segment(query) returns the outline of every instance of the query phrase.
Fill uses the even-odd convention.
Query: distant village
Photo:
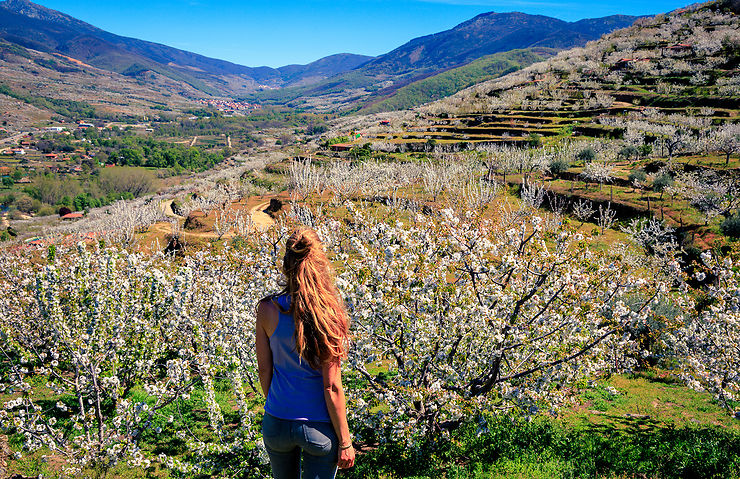
[[[251,103],[228,99],[224,100],[214,99],[200,99],[196,101],[201,105],[213,108],[224,113],[226,116],[235,114],[241,112],[246,112],[254,110],[259,106]]]

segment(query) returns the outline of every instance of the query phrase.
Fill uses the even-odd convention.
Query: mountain
[[[284,82],[290,85],[298,86],[334,76],[340,73],[352,70],[366,63],[375,57],[344,53],[328,56],[306,65],[287,65],[278,69]]]
[[[25,0],[6,0],[0,3],[0,39],[41,52],[62,54],[98,68],[134,77],[153,72],[180,82],[184,82],[205,93],[226,95],[241,94],[255,90],[261,86],[276,87],[294,85],[306,85],[354,68],[368,61],[371,57],[348,54],[334,55],[306,65],[292,65],[277,69],[266,67],[248,67],[212,58],[159,44],[112,34],[62,13]]]
[[[197,107],[192,98],[200,98],[205,95],[187,83],[173,80],[154,71],[138,77],[127,76],[95,67],[65,55],[34,50],[0,39],[0,110],[3,116],[3,124],[14,131],[55,118],[91,119],[95,118],[120,119],[135,117],[154,117],[167,112],[186,111]]]
[[[571,23],[554,18],[540,15],[532,15],[518,12],[502,13],[491,12],[479,15],[447,31],[414,39],[402,46],[368,63],[363,69],[368,73],[418,74],[428,71],[436,71],[465,64],[483,56],[505,51],[538,47],[565,48],[583,44],[613,30],[631,25],[637,17],[619,16],[583,20]]]
[[[597,39],[604,34],[631,25],[638,17],[620,15],[569,22],[550,17],[517,12],[505,13],[492,12],[479,15],[446,31],[416,38],[386,54],[380,56],[355,69],[307,87],[258,93],[253,98],[274,103],[305,107],[310,106],[327,109],[353,109],[371,103],[376,103],[396,90],[429,77],[463,66],[488,55],[515,50],[552,48],[561,50],[584,45],[589,41]],[[477,78],[470,78],[465,86],[487,79],[491,76],[483,75]],[[436,99],[430,96],[426,101]]]

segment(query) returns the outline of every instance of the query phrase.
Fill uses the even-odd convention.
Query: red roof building
[[[347,143],[339,143],[329,146],[332,151],[340,152],[347,151],[351,150],[354,145]]]
[[[84,216],[83,213],[73,212],[74,213],[69,213],[61,217],[62,220],[69,220],[82,218]]]

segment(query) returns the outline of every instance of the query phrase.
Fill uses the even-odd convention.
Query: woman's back
[[[354,465],[354,453],[346,415],[346,400],[341,380],[341,360],[347,356],[347,342],[349,334],[349,320],[336,287],[331,264],[315,231],[300,226],[287,238],[282,270],[286,280],[284,294],[261,301],[257,307],[255,343],[261,388],[267,395],[263,423],[263,441],[269,455],[273,476],[277,479],[294,479],[298,477],[334,479],[337,467],[346,468]]]
[[[301,359],[296,350],[295,335],[295,323],[292,316],[282,312],[290,310],[290,295],[284,294],[273,299],[279,306],[279,319],[276,329],[269,339],[270,348],[273,360],[273,373],[265,407],[267,413],[277,418],[304,421],[331,422],[324,396],[323,388],[323,377],[321,371],[312,368],[306,361]]]

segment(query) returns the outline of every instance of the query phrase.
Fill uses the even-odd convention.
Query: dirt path
[[[257,230],[263,231],[274,223],[274,219],[263,211],[269,206],[270,201],[263,201],[248,210],[250,214]],[[212,231],[188,231],[182,230],[182,233],[186,236],[201,238],[215,238],[218,236]],[[183,217],[175,214],[172,210],[172,199],[161,202],[160,207],[167,217],[182,219]],[[170,222],[159,222],[151,226],[154,232],[168,235],[172,232]],[[235,233],[231,232],[223,236],[225,237],[233,237]]]
[[[190,144],[190,147],[193,147],[195,144],[198,138],[199,137],[195,136],[194,137]]]
[[[181,230],[181,234],[182,234],[186,237],[211,238],[216,238],[217,236],[214,232],[210,231],[202,232]],[[155,232],[164,234],[165,236],[172,234],[172,229],[170,223],[164,222],[156,223],[151,226]],[[233,234],[228,234],[224,237],[229,237],[233,236]]]
[[[172,208],[172,203],[173,205],[174,200],[166,200],[160,203],[160,208],[166,216],[176,218],[183,218],[182,216],[175,214]]]
[[[272,217],[263,211],[270,205],[269,201],[258,204],[249,210],[254,223],[259,229],[263,230],[275,223]]]
[[[232,148],[232,144],[230,136],[231,135],[227,136],[227,145],[230,150]]]

